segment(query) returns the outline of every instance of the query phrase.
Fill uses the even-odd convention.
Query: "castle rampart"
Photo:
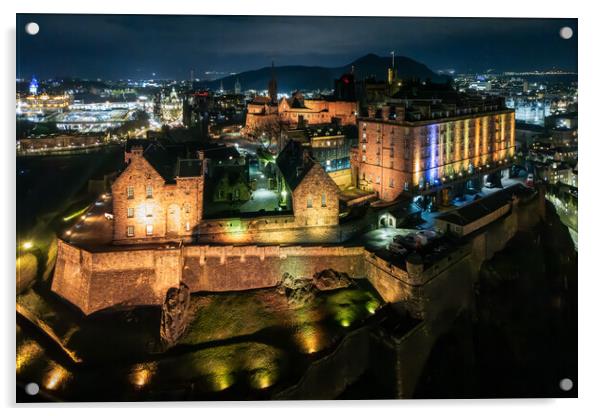
[[[105,251],[88,251],[59,240],[58,255],[52,290],[78,307],[86,314],[116,306],[158,305],[163,302],[168,289],[184,283],[194,292],[201,291],[217,292],[246,290],[276,286],[284,273],[308,277],[328,268],[346,273],[355,278],[367,278],[386,302],[403,302],[410,313],[420,318],[441,312],[448,302],[456,302],[454,293],[459,296],[470,288],[476,279],[482,262],[504,247],[517,231],[531,227],[540,220],[540,203],[536,197],[527,201],[515,202],[510,212],[430,262],[423,263],[420,258],[410,255],[404,263],[384,259],[362,247],[277,245],[197,245],[167,244],[147,246],[112,247]],[[303,231],[319,230],[324,227],[309,227]]]

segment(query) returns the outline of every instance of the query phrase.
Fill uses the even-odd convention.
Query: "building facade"
[[[144,154],[142,147],[134,147],[126,155],[127,167],[115,181],[112,186],[114,223],[113,238],[115,244],[128,244],[175,239],[179,240],[191,238],[202,217],[203,205],[203,180],[200,161],[182,161],[178,163],[173,174],[167,174],[158,166],[162,166],[160,161],[151,162],[153,157]],[[152,150],[146,149],[151,154]]]
[[[345,101],[330,99],[303,99],[302,95],[297,94],[291,99],[282,98],[278,105],[278,113],[279,117],[285,124],[302,126],[307,125],[325,124],[330,123],[336,120],[340,125],[352,125],[356,123],[356,116],[357,106],[355,101]]]
[[[360,189],[377,193],[380,198],[386,201],[394,200],[403,193],[416,194],[428,193],[458,180],[462,180],[480,173],[486,173],[507,165],[515,155],[514,111],[494,104],[462,108],[433,110],[430,106],[428,113],[410,113],[402,106],[384,106],[378,110],[370,109],[369,116],[358,118],[359,146],[351,151],[352,170],[355,182]]]
[[[276,162],[284,180],[281,186],[281,193],[291,192],[294,217],[296,226],[301,227],[328,226],[338,225],[339,219],[339,188],[333,180],[325,171],[319,162],[313,158],[310,149],[305,148],[298,142],[291,140],[279,155]]]

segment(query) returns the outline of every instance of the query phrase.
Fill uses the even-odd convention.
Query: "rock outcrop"
[[[170,288],[167,293],[165,301],[162,307],[160,334],[162,342],[166,348],[172,347],[184,333],[188,324],[188,311],[190,303],[190,293],[189,289],[185,284],[181,284],[179,288]]]

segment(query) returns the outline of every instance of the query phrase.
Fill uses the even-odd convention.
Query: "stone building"
[[[296,226],[306,227],[338,225],[339,215],[339,188],[325,171],[318,161],[314,160],[309,149],[303,148],[300,143],[290,140],[278,157],[276,163],[284,179],[281,192],[292,192],[292,202],[295,221]]]
[[[112,185],[114,223],[113,238],[115,244],[127,244],[175,239],[180,240],[190,240],[202,217],[203,186],[202,163],[199,159],[173,159],[161,145],[152,145],[145,148],[135,145],[125,155],[127,166]]]
[[[278,109],[277,105],[272,103],[270,97],[260,96],[256,96],[251,102],[247,104],[247,110],[245,124],[245,131],[249,133],[266,128],[273,124],[278,123]]]
[[[453,101],[432,98],[412,101],[400,99],[379,107],[370,107],[368,116],[358,118],[359,141],[358,147],[351,150],[351,163],[354,182],[362,190],[378,193],[379,198],[392,202],[403,193],[414,195],[443,191],[442,200],[448,199],[447,193],[452,184],[480,178],[485,174],[508,167],[515,155],[514,111],[506,108],[502,103],[495,100],[473,100],[466,98],[455,97]]]
[[[245,134],[253,134],[260,130],[279,130],[283,128],[302,127],[309,125],[325,124],[335,122],[340,125],[356,125],[357,103],[355,98],[353,74],[345,74],[339,79],[335,81],[335,95],[311,99],[305,99],[302,93],[297,91],[289,98],[284,97],[277,101],[277,86],[273,68],[272,77],[268,85],[268,96],[257,96],[248,104],[244,130]]]
[[[332,97],[327,97],[316,99],[305,99],[301,93],[295,93],[291,99],[282,98],[278,105],[278,113],[279,117],[285,124],[302,127],[306,125],[324,124],[336,121],[339,125],[354,125],[356,122],[356,101],[348,101],[336,100]]]

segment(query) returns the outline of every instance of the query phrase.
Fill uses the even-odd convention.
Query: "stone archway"
[[[394,216],[389,213],[387,213],[382,215],[379,219],[378,226],[380,228],[395,228],[396,226],[396,220]]]

